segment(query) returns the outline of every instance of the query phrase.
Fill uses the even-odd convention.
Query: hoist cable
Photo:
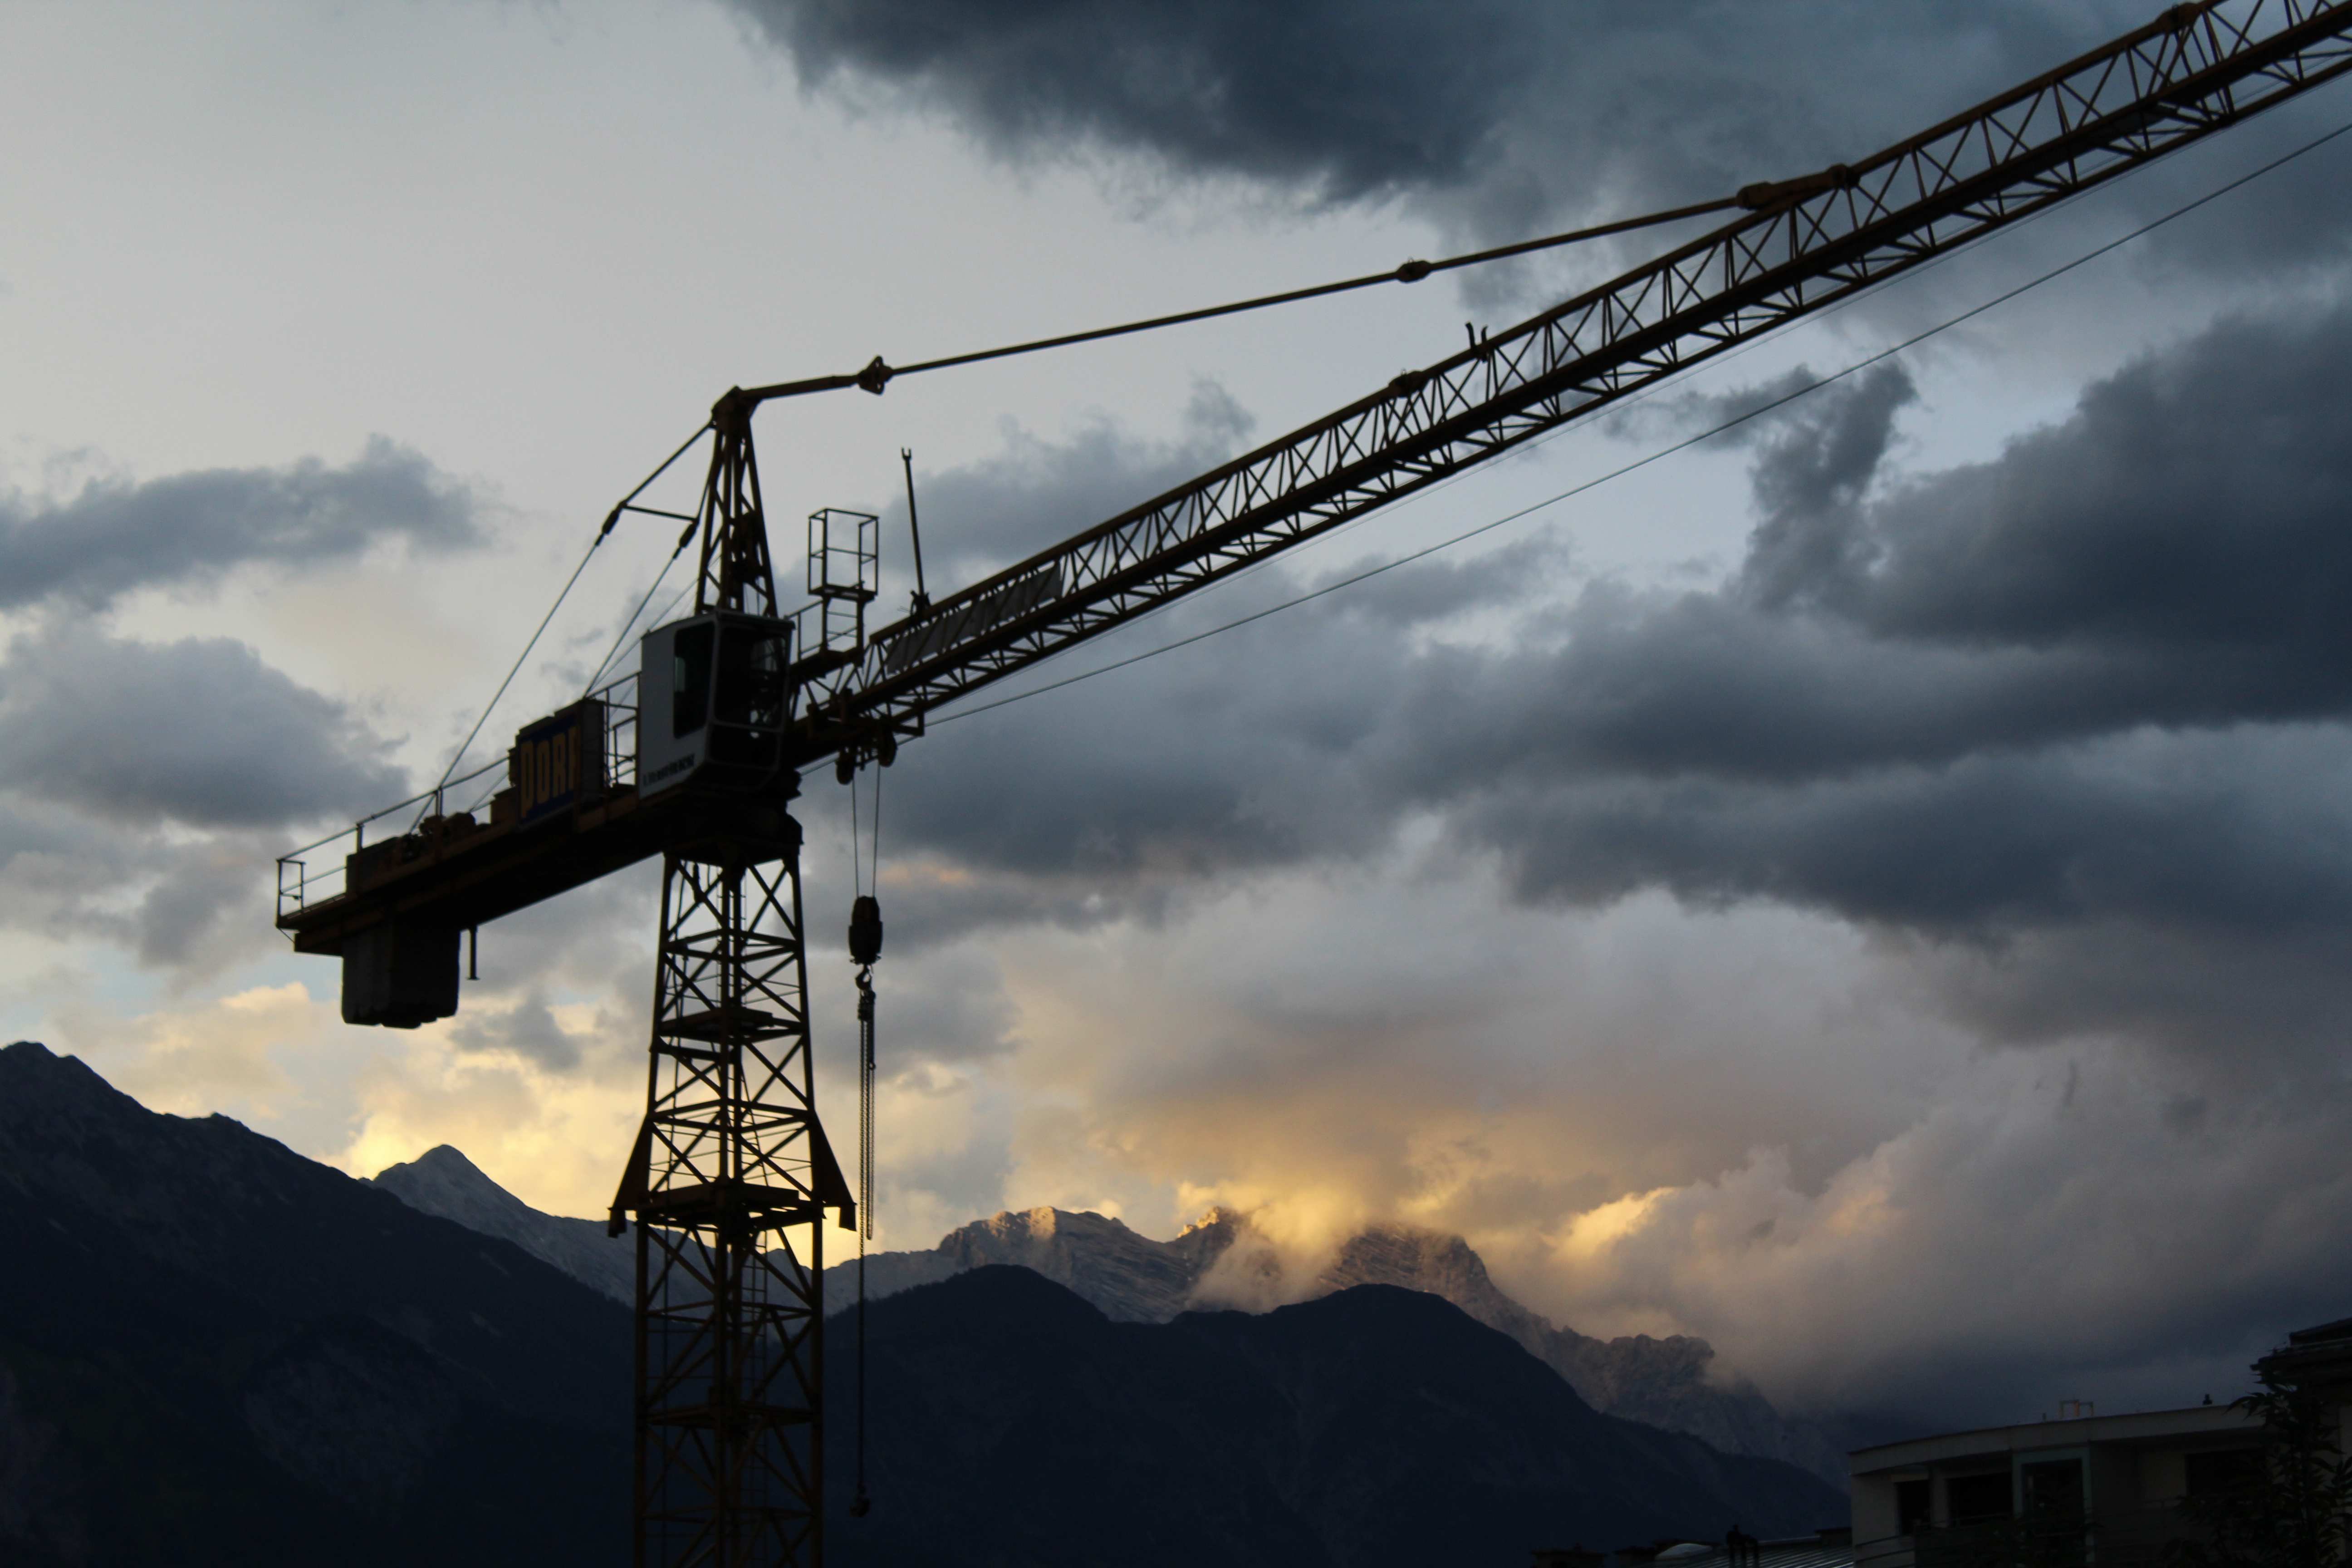
[[[1350,587],[1521,520],[1695,447],[1890,359],[2100,258],[2352,132],[2348,121],[2227,183],[2072,259],[1845,367],[1687,437],[1540,500],[1418,550],[1227,622],[1088,670],[928,721],[934,725],[949,723],[1078,683],[1208,639]]]
[[[854,1497],[850,1510],[853,1516],[862,1516],[871,1508],[866,1488],[867,1427],[866,1373],[867,1369],[866,1263],[872,1232],[872,1215],[875,1052],[875,997],[871,964],[862,965],[857,974],[860,1056],[860,1103],[861,1114],[856,1321],[856,1407],[858,1437]]]
[[[879,838],[882,817],[882,784],[884,769],[877,768],[874,772],[874,799],[872,812],[872,826],[869,832],[868,864],[871,881],[877,898],[879,889]]]
[[[853,888],[854,896],[862,896],[865,891],[861,854],[861,831],[857,794],[853,781],[849,790],[849,798],[852,816],[852,828],[850,845],[852,853]]]
[[[436,795],[454,775],[467,753],[549,626],[576,584],[598,547],[609,534],[618,515],[617,511],[604,522],[488,703],[482,710],[431,792]]]
[[[707,424],[699,427],[641,480],[605,517],[583,554],[519,656],[472,726],[431,792],[436,795],[456,773],[467,753],[580,578],[593,553],[613,532],[624,510],[634,510],[635,500],[673,465],[710,426]]]

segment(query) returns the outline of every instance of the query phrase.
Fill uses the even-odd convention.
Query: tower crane
[[[1720,226],[1004,570],[876,627],[866,624],[878,581],[874,517],[829,510],[810,518],[809,603],[788,615],[779,598],[752,430],[754,412],[779,399],[853,388],[880,395],[898,373],[877,357],[859,374],[727,391],[700,431],[709,464],[695,512],[661,513],[633,494],[620,508],[684,521],[699,547],[692,614],[644,635],[638,668],[520,731],[508,758],[472,778],[490,797],[487,819],[447,808],[456,780],[280,862],[278,924],[299,952],[340,955],[345,1021],[411,1028],[457,1011],[462,936],[487,922],[656,855],[664,864],[646,1109],[614,1204],[614,1226],[635,1220],[636,1561],[642,1564],[819,1563],[824,1550],[824,1221],[853,1224],[856,1202],[815,1110],[798,824],[792,810],[802,775],[831,760],[845,783],[867,763],[886,766],[945,704],[1836,301],[2130,171],[2352,69],[2352,0],[2198,0],[1863,161],[1743,189]],[[861,900],[851,941],[863,963],[879,950],[879,910]],[[1410,283],[1431,268],[1410,261],[1394,275]]]

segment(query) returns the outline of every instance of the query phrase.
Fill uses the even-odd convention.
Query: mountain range
[[[1512,1340],[1557,1372],[1596,1410],[1698,1436],[1719,1450],[1797,1463],[1840,1489],[1846,1485],[1843,1448],[1815,1425],[1782,1415],[1752,1384],[1719,1373],[1712,1347],[1701,1338],[1636,1335],[1603,1340],[1558,1327],[1497,1288],[1476,1252],[1458,1235],[1381,1224],[1350,1237],[1302,1295],[1308,1300],[1359,1285],[1380,1284],[1436,1295]],[[876,1253],[866,1259],[866,1293],[874,1300],[991,1264],[1024,1267],[1072,1290],[1116,1321],[1161,1323],[1196,1307],[1232,1304],[1233,1289],[1275,1272],[1272,1249],[1244,1215],[1215,1208],[1169,1242],[1145,1237],[1113,1217],[1042,1207],[971,1222],[948,1234],[933,1248]],[[380,1173],[375,1182],[419,1208],[510,1241],[625,1304],[634,1300],[633,1250],[627,1242],[607,1240],[602,1223],[547,1215],[507,1194],[456,1150],[445,1145]],[[836,1312],[854,1300],[854,1263],[827,1269],[826,1301]]]
[[[617,1302],[521,1246],[420,1210],[218,1116],[189,1119],[151,1113],[77,1061],[23,1042],[0,1055],[0,1562],[34,1568],[268,1562],[618,1564],[627,1557],[629,1317]],[[1413,1563],[1522,1563],[1533,1545],[1817,1528],[1843,1518],[1844,1498],[1801,1470],[1594,1411],[1549,1365],[1434,1294],[1363,1284],[1266,1313],[1187,1310],[1164,1322],[1120,1321],[1034,1269],[981,1264],[874,1302],[868,1311],[862,1445],[856,1338],[837,1318],[826,1346],[831,1400],[827,1513],[835,1563],[1283,1563],[1373,1568]],[[871,1515],[847,1510],[860,1446],[870,1450]],[[518,1224],[513,1201],[476,1212]]]
[[[1844,1497],[1805,1472],[1776,1461],[1725,1455],[1689,1436],[1600,1414],[1511,1340],[1430,1293],[1367,1284],[1268,1312],[1188,1311],[1163,1324],[1118,1321],[1031,1269],[991,1264],[877,1301],[867,1311],[871,1514],[848,1519],[859,1415],[855,1401],[836,1400],[827,1552],[836,1564],[908,1568],[1086,1568],[1104,1563],[1243,1568],[1522,1568],[1533,1547],[1720,1537],[1732,1526],[1783,1536],[1846,1521]],[[836,1326],[827,1342],[830,1385],[852,1387],[856,1340]]]
[[[21,1042],[0,1052],[0,1561],[12,1564],[488,1563],[521,1561],[621,1562],[628,1532],[630,1313],[520,1250],[422,1212],[219,1116],[191,1120],[149,1112],[77,1060]],[[561,1499],[560,1508],[518,1509],[516,1498]]]

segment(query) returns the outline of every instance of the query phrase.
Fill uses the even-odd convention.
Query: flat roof
[[[2040,1450],[2076,1447],[2094,1443],[2142,1443],[2171,1437],[2231,1435],[2258,1427],[2259,1419],[2225,1403],[2167,1410],[2032,1422],[1929,1436],[1855,1450],[1849,1455],[1849,1473],[1856,1476],[1969,1458],[2000,1457]]]

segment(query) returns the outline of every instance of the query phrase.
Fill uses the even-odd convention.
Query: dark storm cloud
[[[2352,450],[2337,436],[2352,418],[2352,310],[2340,309],[2306,321],[2235,320],[2089,387],[2071,418],[2016,440],[1997,458],[1864,494],[1909,387],[1894,373],[1836,389],[1764,444],[1754,470],[1760,520],[1738,574],[1722,590],[1669,597],[1587,593],[1559,650],[1515,658],[1507,673],[1429,667],[1428,722],[1483,722],[1496,742],[1545,772],[1567,763],[1634,773],[1807,778],[1875,764],[1934,764],[1988,749],[2059,742],[2132,730],[2340,716],[2352,702]],[[1452,686],[1460,678],[1523,694],[1516,705],[1475,712]]]
[[[0,785],[110,821],[148,826],[164,820],[201,828],[287,826],[330,813],[347,814],[403,794],[403,776],[383,759],[382,747],[343,706],[266,665],[248,646],[227,639],[184,639],[166,646],[116,639],[80,623],[58,618],[16,637],[0,667]]]
[[[1699,900],[1768,897],[1927,931],[2061,924],[2105,916],[2277,930],[2352,917],[2340,788],[2347,764],[2337,721],[2352,709],[2352,454],[2336,436],[2352,418],[2352,310],[2306,322],[2233,321],[2090,387],[2069,419],[2016,441],[1996,459],[1866,493],[1908,385],[1891,374],[1840,389],[1766,440],[1754,469],[1760,520],[1741,569],[1722,589],[1672,596],[1589,590],[1556,649],[1423,661],[1392,768],[1423,798],[1477,803],[1465,820],[1509,857],[1523,892],[1593,900],[1658,884]]]
[[[1238,0],[1157,0],[1112,7],[1049,0],[999,6],[961,0],[728,0],[759,36],[791,56],[803,86],[945,117],[982,145],[1013,160],[1108,154],[1182,178],[1240,179],[1308,205],[1401,201],[1447,232],[1490,243],[1570,223],[1728,195],[1746,184],[1855,161],[2150,19],[2159,7],[2121,0],[1940,0],[1894,7],[1870,0],[1655,0],[1644,5],[1563,5],[1534,0],[1259,5]],[[2276,279],[2285,270],[2341,264],[2352,232],[2333,195],[2345,164],[2341,148],[2231,197],[2230,221],[2176,226],[2141,247],[2158,271]],[[2238,130],[2221,163],[2190,158],[2127,183],[2113,200],[2148,218],[2326,127],[2322,108]],[[1525,307],[1595,258],[1574,255],[1463,276],[1474,300],[1498,309]],[[2113,211],[2105,218],[2063,218],[2021,243],[2043,252],[2079,249],[2085,226],[2112,235]]]
[[[1411,195],[1507,221],[1581,209],[1632,191],[1670,201],[1855,155],[1979,99],[2144,17],[2131,5],[1930,4],[1893,9],[1855,0],[1797,0],[1767,7],[1719,0],[1670,0],[1641,6],[1562,6],[1504,0],[1462,5],[1314,3],[1269,8],[1232,0],[1175,0],[1108,7],[1051,0],[1008,6],[949,0],[734,0],[765,37],[789,52],[806,85],[869,84],[953,119],[985,144],[1013,155],[1056,154],[1079,146],[1150,155],[1179,174],[1252,178],[1328,202]]]
[[[1799,784],[1744,784],[1692,777],[1490,792],[1466,810],[1465,829],[1504,852],[1522,895],[1601,903],[1655,885],[1698,904],[1756,897],[1830,909],[1851,918],[1932,933],[1983,937],[2105,918],[2144,926],[2280,936],[2352,926],[2352,830],[2343,805],[2352,784],[2352,738],[2334,729],[2141,736],[2031,753],[1973,755],[1942,767],[1890,769]]]
[[[471,543],[478,536],[482,500],[413,450],[378,437],[352,463],[332,468],[313,458],[276,468],[212,469],[142,481],[91,480],[71,496],[54,500],[0,494],[0,609],[15,609],[56,597],[94,609],[142,586],[206,581],[247,563],[308,563],[353,555],[379,540],[397,538],[428,548]]]
[[[1374,854],[1416,815],[1445,823],[1455,844],[1496,856],[1520,898],[1600,905],[1652,888],[1703,906],[1763,900],[1824,911],[1921,947],[1955,1006],[2004,1036],[2061,1034],[2106,1025],[2221,1038],[2232,987],[2259,984],[2276,1002],[2256,1033],[2306,1039],[2351,998],[2327,954],[2352,929],[2352,452],[2336,435],[2352,423],[2352,307],[2305,320],[2231,320],[2089,386],[2070,416],[2016,440],[1992,460],[1901,479],[1885,461],[1917,399],[1899,370],[1857,378],[1750,426],[1757,521],[1745,559],[1711,590],[1675,594],[1591,581],[1554,611],[1540,597],[1569,586],[1538,544],[1466,563],[1412,594],[1413,567],[1253,626],[1038,700],[937,729],[890,775],[891,829],[901,849],[940,857],[970,878],[939,892],[946,924],[1150,915],[1169,889],[1226,873]],[[1209,604],[1181,605],[1101,657],[1180,637],[1296,590],[1272,574]],[[1459,616],[1503,616],[1499,637],[1430,637]],[[2168,1026],[2132,996],[2169,996]],[[988,476],[1017,489],[1017,464]]]
[[[947,110],[992,146],[1022,153],[1082,141],[1157,154],[1183,168],[1297,183],[1338,200],[1412,186],[1453,186],[1475,176],[1497,132],[1499,104],[1526,89],[1538,69],[1533,53],[1514,44],[1513,26],[1525,12],[1505,0],[1484,0],[1442,8],[1406,4],[1306,4],[1273,9],[1230,1],[1105,6],[1055,0],[1001,5],[903,0],[885,5],[750,0],[741,8],[793,57],[804,83],[856,75],[890,85]]]

